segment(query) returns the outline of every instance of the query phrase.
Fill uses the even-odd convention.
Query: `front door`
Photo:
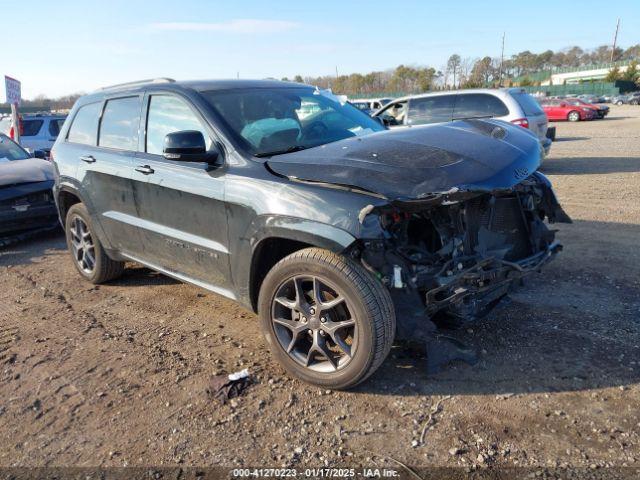
[[[141,142],[137,162],[134,189],[141,221],[144,250],[139,260],[162,271],[195,283],[229,297],[235,298],[230,281],[226,209],[224,205],[224,166],[213,169],[206,164],[175,161],[165,159],[162,154],[164,138],[167,133],[186,130],[198,130],[202,132],[210,149],[213,142],[213,133],[204,120],[188,99],[172,93],[149,94],[144,99],[146,120],[145,135]]]

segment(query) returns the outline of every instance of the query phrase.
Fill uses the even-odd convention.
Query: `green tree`
[[[619,67],[618,66],[614,66],[608,73],[605,78],[606,83],[607,82],[614,82],[620,79],[621,76]]]
[[[623,80],[635,82],[638,78],[640,74],[638,70],[638,63],[636,60],[632,60],[628,66],[627,70],[621,75],[621,79]]]
[[[304,83],[304,80],[302,76],[300,75],[295,75],[294,80],[292,81],[299,83]]]

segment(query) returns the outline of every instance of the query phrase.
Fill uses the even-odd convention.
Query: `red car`
[[[597,117],[597,113],[595,109],[581,105],[573,105],[562,99],[549,99],[551,100],[546,100],[541,103],[543,109],[547,116],[549,121],[561,121],[565,120],[574,122],[584,120],[591,120]]]
[[[592,104],[587,102],[582,99],[578,98],[567,98],[562,100],[570,105],[580,107],[585,107],[593,109],[596,113],[596,118],[604,118],[609,112],[609,107],[605,105],[597,104]]]

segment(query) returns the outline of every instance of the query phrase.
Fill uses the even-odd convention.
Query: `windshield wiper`
[[[294,145],[282,150],[275,151],[269,152],[261,152],[254,155],[256,157],[269,157],[277,155],[285,154],[303,150],[309,147],[299,145]]]

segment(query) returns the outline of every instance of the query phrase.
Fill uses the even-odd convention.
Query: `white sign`
[[[10,104],[20,104],[21,100],[21,82],[11,77],[5,75],[6,102]]]

